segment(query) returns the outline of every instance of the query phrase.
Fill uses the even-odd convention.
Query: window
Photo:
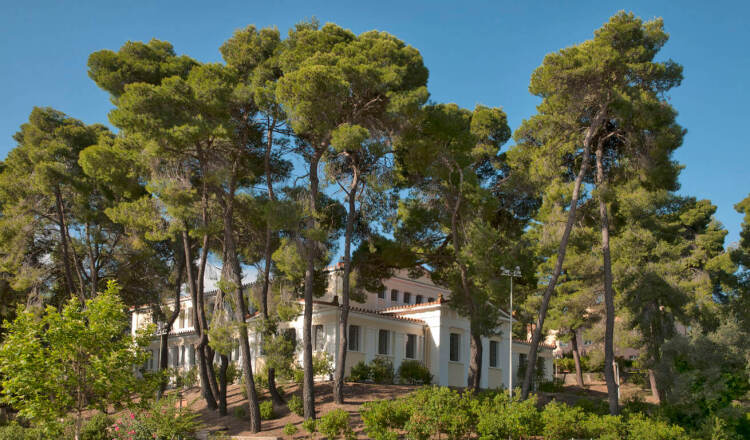
[[[489,366],[494,368],[498,368],[498,351],[499,345],[498,341],[490,340],[489,343]]]
[[[405,357],[410,359],[414,359],[417,357],[415,356],[416,350],[416,335],[412,334],[407,334],[406,346],[406,350]]]
[[[314,331],[314,349],[317,351],[322,351],[324,348],[324,329],[323,325],[315,325],[313,329]]]
[[[391,292],[391,302],[397,302],[398,300],[398,290],[394,289],[392,289]]]
[[[359,341],[360,327],[355,325],[349,325],[348,344],[348,351],[359,351]]]
[[[189,345],[188,348],[188,366],[192,367],[196,365],[195,352],[195,348],[193,345]]]
[[[523,353],[519,353],[518,370],[518,371],[522,371],[525,369],[527,361],[527,355]]]
[[[188,327],[192,328],[194,325],[193,314],[193,310],[192,308],[188,308],[186,312],[187,318],[187,327]]]
[[[379,329],[378,348],[378,354],[383,355],[388,355],[389,353],[390,332],[387,330]]]
[[[428,300],[429,303],[434,302],[434,298],[433,297],[429,297]]]
[[[584,346],[588,346],[592,345],[592,341],[590,340],[584,340]]]
[[[423,296],[421,295],[416,295],[415,305],[416,304],[421,304],[423,301]]]
[[[378,293],[378,299],[385,299],[386,289],[384,289],[380,291]]]
[[[411,302],[411,293],[409,292],[404,292],[403,295],[403,300],[404,304],[410,304]]]
[[[456,362],[460,361],[460,334],[456,333],[450,333],[450,345],[449,349],[450,361]]]

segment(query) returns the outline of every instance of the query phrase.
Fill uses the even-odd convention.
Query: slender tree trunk
[[[660,395],[658,389],[656,378],[653,369],[648,369],[648,373],[651,392],[653,397],[658,404],[661,400]]]
[[[596,152],[597,179],[599,206],[601,226],[602,246],[604,273],[604,286],[605,308],[606,312],[605,321],[604,350],[605,355],[604,364],[605,379],[607,386],[610,412],[613,416],[619,413],[618,393],[613,363],[614,363],[614,298],[609,241],[609,227],[606,200],[605,198],[607,187],[604,177],[603,160],[603,147],[600,142]]]
[[[304,241],[304,248],[306,264],[304,287],[303,340],[303,368],[304,372],[303,389],[303,406],[305,419],[315,419],[313,358],[312,335],[312,318],[315,263],[317,251],[317,242],[313,239],[309,238]],[[318,166],[322,153],[322,149],[311,158],[309,171],[310,185],[310,210],[308,214],[307,229],[312,230],[316,229],[317,202],[319,186]]]
[[[483,349],[481,341],[481,334],[474,329],[471,329],[470,334],[470,349],[469,370],[468,385],[469,389],[475,392],[479,391],[481,383],[481,370],[483,353]]]
[[[229,362],[227,356],[223,354],[220,355],[219,380],[219,413],[222,417],[227,415],[227,371]]]
[[[577,333],[574,329],[571,333],[571,337],[573,360],[574,358],[576,379],[579,387],[583,388],[584,384],[582,374],[579,349],[577,337]]]
[[[348,197],[348,209],[345,233],[345,241],[343,258],[344,262],[339,327],[339,340],[333,392],[334,402],[338,404],[344,404],[344,378],[346,366],[346,359],[348,344],[348,321],[350,298],[351,254],[351,246],[354,223],[357,215],[356,208],[356,195],[358,183],[358,175],[355,173]]]
[[[604,119],[605,110],[603,108],[595,117],[586,132],[584,139],[581,167],[575,181],[567,220],[558,249],[557,258],[552,275],[544,292],[537,322],[532,335],[532,339],[528,356],[528,367],[525,373],[521,395],[522,399],[526,399],[530,391],[535,369],[539,343],[541,342],[545,319],[550,300],[556,286],[557,281],[561,273],[570,234],[574,223],[581,186],[589,166],[592,143]]]
[[[185,258],[186,271],[188,280],[188,287],[190,291],[193,304],[194,316],[194,325],[200,341],[196,349],[196,354],[198,358],[199,373],[201,380],[201,390],[208,408],[214,410],[218,408],[215,395],[210,386],[210,380],[208,366],[207,364],[213,360],[206,358],[206,346],[203,342],[206,328],[204,328],[200,318],[205,319],[205,314],[200,313],[203,309],[203,301],[199,301],[198,288],[195,278],[192,257],[190,237],[186,228],[182,232],[183,250]]]
[[[176,266],[174,293],[174,298],[175,308],[170,316],[166,318],[165,325],[163,332],[160,336],[159,365],[159,371],[165,371],[168,367],[168,339],[175,321],[179,315],[181,306],[180,301],[183,271],[185,267],[184,260],[178,257],[179,253],[177,253],[175,262]],[[164,377],[161,381],[157,393],[157,399],[161,397],[165,391],[167,386],[168,378]]]
[[[273,231],[270,219],[267,219],[264,253],[264,275],[261,296],[261,311],[264,320],[269,321],[268,304],[268,297],[270,286],[270,273],[272,264],[272,247]],[[273,185],[273,178],[270,161],[273,144],[273,131],[275,126],[275,122],[269,121],[267,130],[266,151],[265,149],[264,163],[269,201],[272,203],[276,201]],[[275,381],[275,369],[268,367],[268,390],[273,402],[278,405],[283,405],[285,402],[278,390]]]
[[[58,185],[55,190],[56,208],[60,232],[61,245],[63,253],[64,263],[63,265],[65,281],[69,294],[78,293],[74,287],[73,278],[71,268],[71,260],[68,241],[67,238],[67,226],[65,220],[63,204],[60,190]],[[80,293],[79,297],[82,303],[86,300]]]
[[[251,433],[258,433],[261,429],[261,423],[258,399],[256,394],[252,369],[251,356],[247,325],[245,319],[247,309],[242,289],[242,272],[237,254],[234,232],[233,204],[234,200],[234,182],[231,182],[228,190],[223,199],[223,207],[224,251],[225,259],[224,264],[229,266],[231,270],[235,307],[233,308],[235,320],[239,324],[239,338],[242,357],[242,366],[248,400],[248,405]]]

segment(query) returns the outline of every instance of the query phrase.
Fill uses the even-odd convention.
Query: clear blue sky
[[[238,28],[251,24],[261,27],[276,25],[283,34],[296,22],[315,15],[321,22],[332,21],[357,33],[373,29],[388,31],[420,50],[430,71],[429,87],[433,100],[471,107],[478,103],[504,107],[514,129],[535,111],[537,99],[528,93],[529,76],[547,53],[590,38],[594,30],[620,9],[632,11],[643,18],[663,17],[671,38],[660,57],[673,59],[684,65],[685,81],[671,93],[672,103],[680,113],[679,121],[689,132],[675,158],[686,166],[681,176],[682,193],[711,200],[718,208],[717,217],[730,231],[727,242],[737,241],[741,219],[732,206],[750,193],[750,137],[746,132],[750,92],[747,83],[750,66],[750,27],[747,22],[750,10],[747,2],[691,1],[634,1],[617,3],[577,1],[504,2],[376,0],[367,2],[259,1],[55,1],[3,1],[0,10],[0,158],[15,146],[11,137],[35,106],[51,106],[88,123],[107,123],[107,113],[111,107],[108,97],[87,76],[86,63],[89,53],[104,48],[117,50],[126,40],[148,41],[152,37],[172,42],[177,52],[187,54],[201,61],[220,61],[218,47]]]

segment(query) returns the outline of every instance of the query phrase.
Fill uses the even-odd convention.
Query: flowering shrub
[[[161,399],[157,402],[150,402],[144,408],[140,408],[117,419],[109,430],[112,440],[171,440],[179,438],[187,439],[194,438],[195,431],[200,427],[197,414],[186,408],[179,408],[176,404],[176,396],[170,396]]]

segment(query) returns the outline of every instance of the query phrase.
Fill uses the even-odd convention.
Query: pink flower
[[[132,413],[131,412],[130,417],[131,419],[135,419],[135,415]]]
[[[119,426],[115,426],[115,431],[119,431],[120,427]]]

